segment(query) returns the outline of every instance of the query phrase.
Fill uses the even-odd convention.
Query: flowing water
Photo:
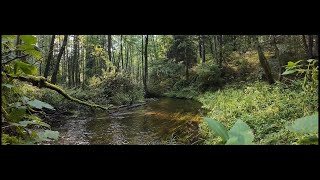
[[[201,144],[203,141],[198,131],[199,129],[199,123],[204,112],[201,108],[201,103],[191,100],[167,98],[160,98],[147,101],[146,105],[141,106],[126,110],[119,111],[111,114],[108,114],[102,111],[88,114],[80,113],[79,115],[69,116],[59,116],[59,123],[52,125],[52,129],[60,132],[60,139],[59,144],[120,144],[132,144],[136,145],[149,144]]]

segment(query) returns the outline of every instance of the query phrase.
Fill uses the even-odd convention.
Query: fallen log
[[[105,110],[108,110],[108,108],[100,105],[88,103],[89,102],[82,101],[67,94],[64,90],[59,87],[48,82],[47,83],[47,79],[41,76],[23,75],[12,75],[5,73],[1,74],[4,75],[10,78],[17,79],[21,81],[28,82],[32,83],[33,86],[38,86],[36,87],[42,88],[44,87],[55,91],[65,97],[65,98],[83,105],[91,107],[98,108]]]
[[[108,111],[109,113],[113,113],[117,112],[121,110],[125,110],[141,106],[147,104],[144,102],[142,103],[130,104],[126,105],[116,106],[109,108]]]

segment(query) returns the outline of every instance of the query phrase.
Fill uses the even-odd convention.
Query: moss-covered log
[[[94,104],[93,104],[86,102],[80,100],[70,96],[64,90],[59,87],[48,82],[47,82],[46,78],[40,76],[24,75],[15,75],[5,74],[5,76],[15,79],[17,79],[21,81],[28,82],[32,83],[32,85],[42,88],[44,87],[55,91],[65,97],[65,98],[78,103],[84,105],[91,107],[98,108],[105,110],[107,110],[109,109],[100,105]]]

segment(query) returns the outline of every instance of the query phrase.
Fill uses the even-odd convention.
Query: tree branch
[[[22,58],[27,56],[30,54],[25,54],[27,55],[17,56],[14,58],[3,63],[1,64],[4,65],[5,65],[12,61],[16,59]]]
[[[36,86],[40,88],[44,87],[55,91],[65,97],[65,98],[78,103],[84,105],[91,107],[99,108],[104,110],[108,110],[108,108],[95,104],[91,104],[80,100],[70,96],[64,90],[59,87],[48,82],[47,82],[46,78],[42,77],[43,76],[38,76],[24,75],[14,76],[5,73],[6,76],[11,78],[20,80],[21,81],[28,82],[32,83],[33,86]]]

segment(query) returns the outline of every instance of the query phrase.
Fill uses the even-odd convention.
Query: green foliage
[[[205,90],[210,87],[219,86],[221,85],[221,72],[217,64],[216,64],[211,61],[212,62],[208,62],[200,64],[196,67],[197,82],[196,80],[197,85],[199,88],[199,90]]]
[[[204,119],[208,124],[209,128],[219,136],[225,141],[228,141],[229,137],[228,132],[225,126],[219,122],[210,118],[204,118]]]
[[[317,89],[318,85],[318,60],[314,59],[310,59],[305,61],[301,60],[295,62],[289,61],[287,65],[285,66],[286,70],[282,75],[289,75],[295,73],[297,73],[297,75],[302,74],[304,74],[304,80],[302,84],[303,89],[305,90],[312,91]],[[300,63],[308,63],[307,68],[306,66]],[[308,80],[312,82],[308,84]]]
[[[48,137],[56,140],[58,138],[57,133],[52,133],[50,130],[50,125],[44,122],[38,117],[32,113],[34,108],[42,109],[43,107],[53,109],[51,105],[36,99],[32,100],[25,95],[30,96],[30,88],[24,83],[20,83],[5,76],[2,76],[2,83],[1,89],[3,93],[1,103],[2,107],[1,112],[3,113],[2,120],[2,145],[15,144],[31,144],[40,143],[48,139],[40,138],[43,133],[47,134],[49,133]],[[1,52],[2,62],[6,62],[2,66],[2,74],[4,74],[3,70],[9,73],[13,76],[23,74],[33,75],[38,73],[37,68],[23,60],[16,60],[16,53],[19,49],[25,55],[30,55],[31,58],[36,57],[38,60],[42,54],[36,50],[34,45],[37,41],[36,36],[25,35],[21,35],[20,38],[24,43],[18,46],[15,45],[14,41],[17,36],[2,36],[2,41]]]
[[[300,117],[314,113],[318,108],[318,94],[314,92],[304,91],[299,84],[290,84],[288,85],[279,83],[275,85],[269,85],[266,83],[257,82],[253,83],[248,83],[237,85],[231,84],[224,87],[224,89],[213,92],[207,92],[199,96],[197,99],[203,103],[203,108],[210,110],[207,115],[211,118],[217,119],[228,127],[230,127],[239,119],[241,119],[251,127],[255,135],[254,144],[292,144],[297,141],[298,136],[289,132],[285,127],[289,123]],[[208,143],[218,144],[217,137],[213,136],[212,135],[207,127],[201,125],[201,130],[208,140]]]
[[[25,42],[23,43],[30,44],[36,44],[37,42],[37,38],[35,36],[29,35],[20,35],[20,39],[23,41]]]
[[[319,122],[318,124],[319,118],[318,113],[315,113],[315,114],[308,116],[303,117],[295,120],[292,125],[285,127],[292,132],[299,134],[299,139],[298,143],[301,144],[318,144],[318,132]]]
[[[27,104],[33,107],[38,109],[42,109],[44,107],[49,109],[54,110],[54,106],[53,108],[50,104],[37,100],[38,99],[31,101],[26,102],[28,103]]]
[[[303,133],[301,134],[308,133],[318,133],[318,122],[319,118],[318,117],[318,113],[315,113],[315,114],[308,116],[303,117],[296,120],[292,125],[288,126],[287,125],[287,129],[293,132],[298,133]]]
[[[219,122],[210,118],[204,118],[205,122],[207,122],[210,129],[222,138],[223,142],[227,145],[251,145],[254,139],[254,136],[252,131],[247,124],[240,120],[237,121],[232,128],[228,131],[227,130],[225,126]]]
[[[20,70],[24,73],[29,75],[33,75],[38,73],[38,71],[36,67],[34,66],[21,61],[16,61],[15,65],[14,66],[14,70],[15,74],[20,74],[19,71]]]

